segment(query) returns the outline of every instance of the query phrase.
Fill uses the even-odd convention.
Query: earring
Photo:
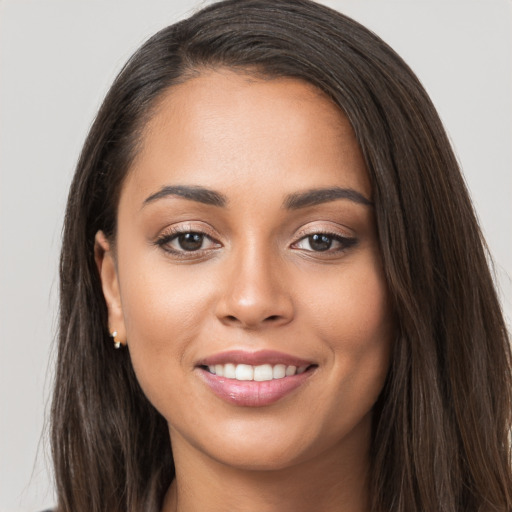
[[[113,338],[114,344],[115,349],[119,349],[121,346],[121,342],[115,339],[117,338],[118,332],[116,331],[114,331],[109,335]]]

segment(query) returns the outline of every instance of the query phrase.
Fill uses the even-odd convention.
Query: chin
[[[298,446],[260,446],[248,446],[246,445],[237,450],[232,448],[227,452],[220,453],[217,449],[210,456],[215,460],[224,465],[240,471],[276,471],[285,470],[301,464],[309,459],[308,450],[302,445],[298,451]]]
[[[320,421],[318,425],[300,423],[300,418],[296,417],[290,422],[272,420],[262,421],[230,421],[204,428],[202,437],[195,442],[191,439],[188,440],[204,457],[234,470],[253,471],[279,471],[294,468],[306,463],[311,464],[315,459],[332,460],[340,460],[360,457],[362,447],[368,447],[371,434],[371,412],[352,422],[349,418],[341,419],[339,424],[326,429]]]

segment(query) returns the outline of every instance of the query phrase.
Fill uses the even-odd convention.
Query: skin
[[[313,86],[294,79],[263,80],[222,69],[204,73],[165,92],[144,132],[142,147],[121,189],[115,247],[99,231],[96,237],[97,260],[109,313],[109,326],[129,348],[136,375],[146,395],[168,422],[177,476],[166,496],[163,511],[362,511],[368,508],[367,483],[372,410],[388,371],[393,325],[382,268],[372,206],[344,198],[291,210],[282,206],[288,195],[325,187],[349,188],[371,201],[371,186],[358,144],[348,121],[337,107]],[[198,360],[231,349],[250,351],[271,348],[315,363],[303,385],[271,405],[260,407],[241,407],[217,398],[199,376]],[[172,195],[144,202],[164,186],[200,186],[217,191],[226,197],[226,206],[215,206]],[[185,252],[173,236],[173,230],[207,233],[200,250]],[[331,247],[324,251],[313,250],[310,234],[330,232]]]

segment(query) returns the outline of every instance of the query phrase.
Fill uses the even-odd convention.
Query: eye
[[[206,234],[201,232],[193,231],[175,231],[171,233],[165,234],[156,241],[157,245],[161,247],[168,252],[176,254],[183,254],[203,251],[214,248],[219,246],[219,244]]]
[[[176,244],[179,248],[185,251],[196,251],[202,248],[203,244],[205,240],[205,236],[201,233],[189,232],[191,233],[185,233],[175,236],[170,243],[170,245]]]
[[[299,249],[312,252],[337,252],[342,251],[356,244],[357,240],[353,238],[344,237],[336,234],[324,233],[314,233],[302,238],[297,243],[293,244],[293,248]]]

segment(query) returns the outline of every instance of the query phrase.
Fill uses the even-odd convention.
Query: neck
[[[324,512],[367,512],[369,508],[368,477],[369,469],[368,442],[364,443],[365,449],[362,454],[360,439],[344,439],[342,446],[284,468],[258,470],[229,466],[183,443],[174,443],[178,449],[173,449],[176,471],[176,477],[166,495],[162,512],[224,512],[231,509],[240,512],[303,512],[314,510]]]

